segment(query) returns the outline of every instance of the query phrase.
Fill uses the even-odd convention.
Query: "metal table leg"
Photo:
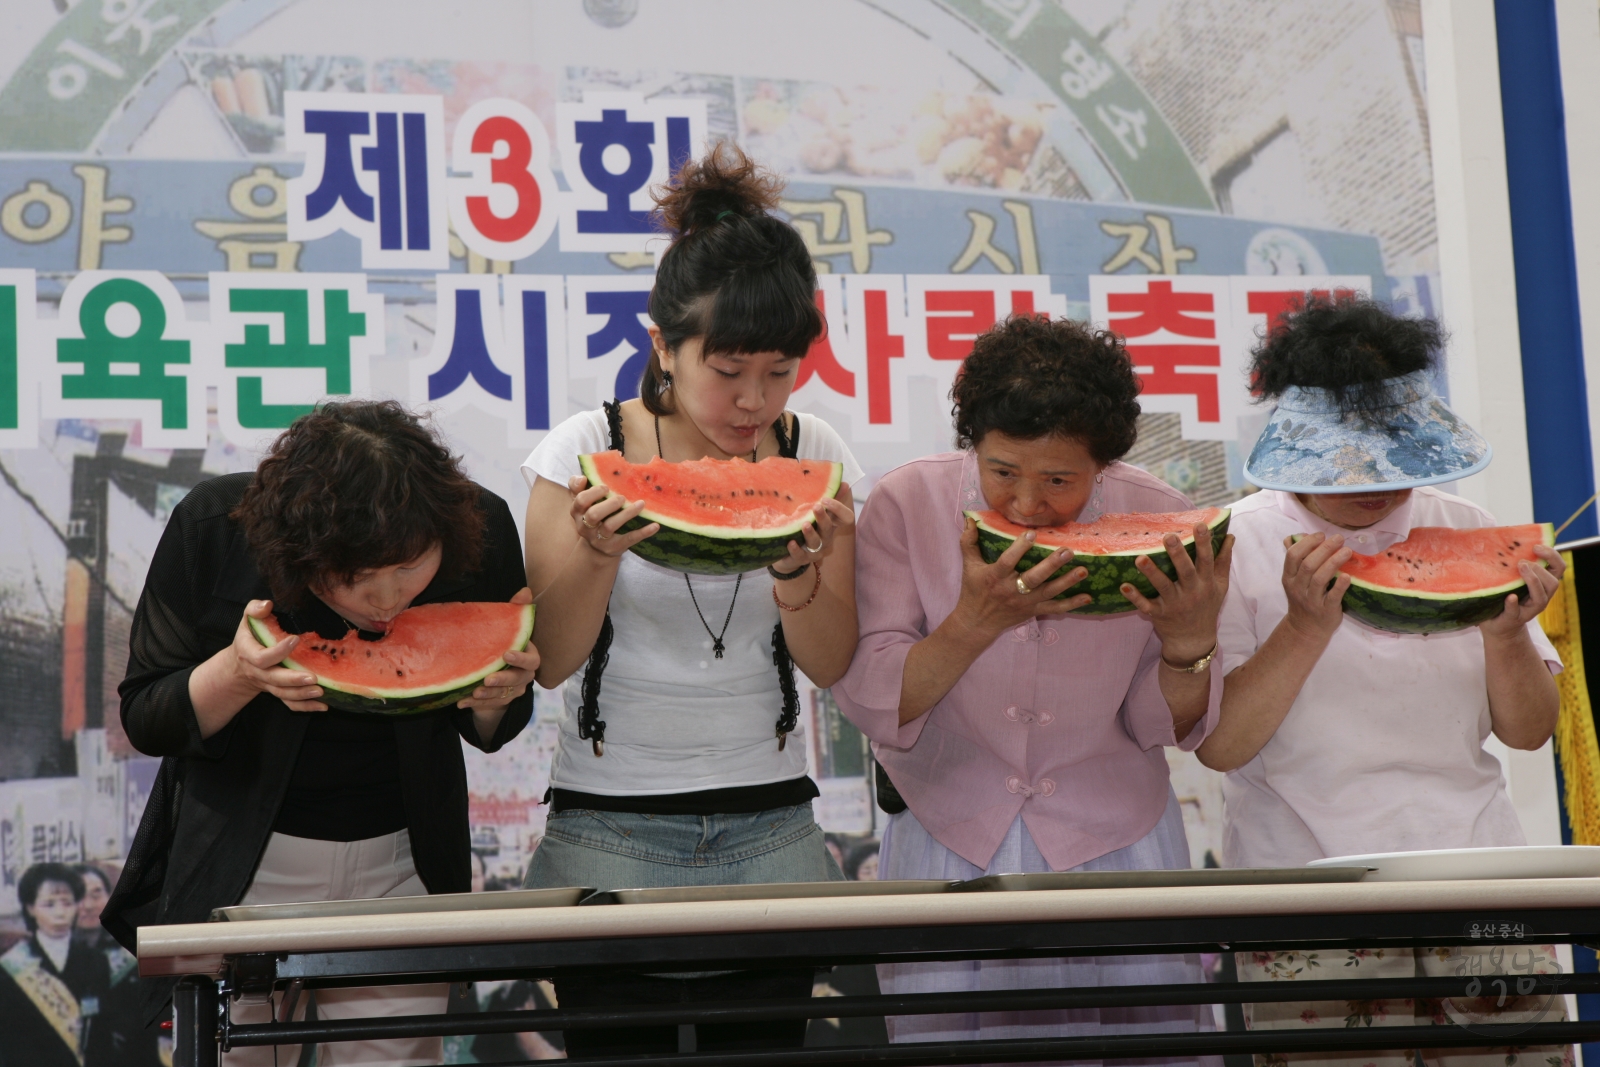
[[[180,980],[174,992],[174,1050],[173,1067],[218,1067],[219,1057],[217,1036],[218,994],[216,982],[210,978],[191,976]]]

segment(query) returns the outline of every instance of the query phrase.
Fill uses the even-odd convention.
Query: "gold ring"
[[[593,524],[588,521],[587,514],[585,511],[580,517],[580,522],[587,528],[592,530],[597,529],[599,524]]]
[[[1022,577],[1018,576],[1016,579],[1016,586],[1019,593],[1024,596],[1029,596],[1035,591],[1026,585]]]

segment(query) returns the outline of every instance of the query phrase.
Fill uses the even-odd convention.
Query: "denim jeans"
[[[525,888],[591,886],[601,890],[713,885],[845,880],[806,804],[751,813],[709,815],[651,815],[573,809],[550,815],[544,837],[531,859],[524,881]]]
[[[806,804],[753,813],[709,815],[652,815],[580,810],[553,813],[525,876],[524,887],[590,886],[607,889],[845,880]],[[556,979],[558,1005],[567,1010],[650,1004],[802,997],[809,995],[814,973],[807,967],[684,975],[617,974]],[[680,1032],[671,1026],[568,1031],[565,1036],[569,1058],[581,1059],[680,1051]],[[695,1027],[695,1050],[705,1052],[802,1047],[806,1020]]]

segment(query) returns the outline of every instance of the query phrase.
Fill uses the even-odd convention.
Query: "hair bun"
[[[657,218],[664,228],[678,236],[705,229],[732,215],[748,218],[761,217],[777,205],[784,183],[779,176],[755,163],[734,144],[725,141],[717,143],[701,160],[687,160],[674,176],[671,185],[656,190]]]

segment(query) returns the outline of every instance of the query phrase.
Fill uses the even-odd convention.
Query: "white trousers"
[[[352,842],[319,841],[273,833],[252,882],[241,903],[248,905],[420,895],[427,892],[414,868],[408,831]],[[448,985],[439,984],[315,990],[316,1016],[321,1020],[442,1013],[447,1007]],[[415,1067],[438,1064],[442,1055],[441,1037],[329,1043],[320,1045],[312,1062],[318,1067],[359,1064],[369,1067]],[[301,1062],[301,1046],[239,1047],[221,1056],[222,1067],[294,1067]],[[239,1023],[266,1023],[272,1019],[273,1004],[238,1001],[231,1006],[232,1019]],[[303,993],[293,1013],[296,1020],[304,1017],[308,996]]]

